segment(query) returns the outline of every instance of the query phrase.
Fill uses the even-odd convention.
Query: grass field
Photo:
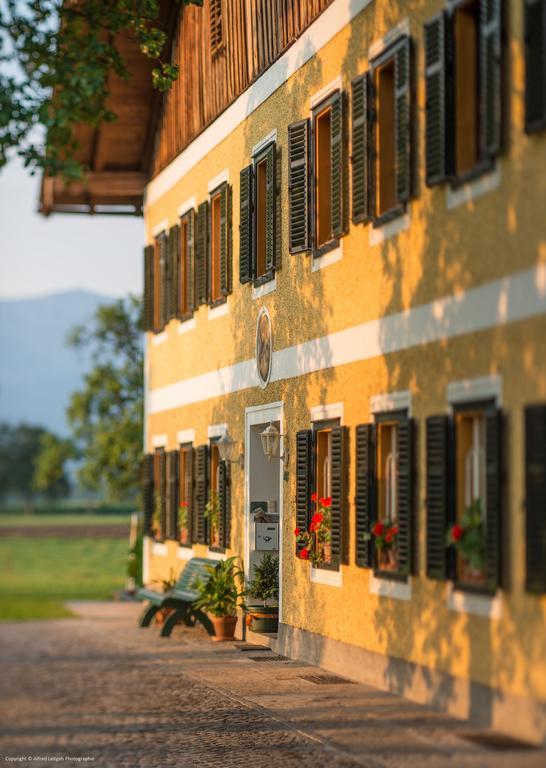
[[[73,527],[82,524],[81,518],[71,522],[66,516],[54,518],[50,524],[66,526],[70,538],[49,537],[41,531],[40,535],[32,536],[32,525],[45,525],[45,518],[41,515],[38,523],[29,522],[29,535],[3,538],[0,531],[0,620],[46,618],[56,618],[71,615],[62,603],[71,599],[110,599],[114,591],[121,589],[125,586],[128,543],[128,539],[105,538],[102,532],[100,538],[82,538],[74,537]],[[128,522],[127,515],[114,522]],[[90,525],[90,516],[86,516],[83,524]],[[15,524],[19,527],[23,522],[18,516]],[[100,517],[100,526],[104,525],[104,518]]]
[[[34,515],[2,514],[0,517],[0,528],[13,526],[20,527],[24,526],[32,527],[48,525],[86,526],[95,525],[116,525],[125,524],[129,525],[130,516],[126,514],[111,514],[107,515],[91,514],[74,514],[52,515],[47,514]]]

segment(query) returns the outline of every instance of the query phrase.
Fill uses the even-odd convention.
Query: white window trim
[[[195,429],[190,428],[183,430],[177,432],[177,443],[180,445],[190,443],[195,443]]]
[[[167,339],[167,333],[165,330],[160,333],[152,335],[152,345],[154,346],[158,346],[164,343]]]
[[[404,35],[410,35],[411,31],[409,18],[404,18],[394,27],[386,33],[383,37],[372,44],[368,50],[368,61],[370,61],[381,54],[400,37]]]
[[[370,594],[394,599],[404,601],[411,601],[412,595],[412,589],[411,578],[406,582],[402,582],[386,578],[379,577],[371,574],[369,589]]]
[[[370,398],[370,410],[371,414],[375,414],[403,410],[407,410],[409,418],[412,414],[412,398],[409,390],[395,392],[376,395]]]
[[[325,404],[312,407],[310,412],[311,414],[311,422],[324,421],[336,418],[340,418],[340,423],[343,423],[343,402],[338,402],[340,403]]]
[[[498,620],[502,618],[502,598],[499,590],[492,596],[475,594],[459,589],[455,589],[451,582],[448,586],[447,605],[448,609],[458,613],[475,615],[494,620]]]
[[[502,376],[495,375],[462,380],[448,383],[447,390],[447,400],[450,406],[462,403],[490,399],[494,399],[499,408],[502,404]]]
[[[277,289],[276,275],[274,278],[259,286],[252,286],[252,299],[256,300],[272,293]]]
[[[194,555],[193,547],[186,547],[178,546],[177,551],[177,558],[183,560],[187,561],[192,559]]]
[[[341,73],[336,78],[310,97],[310,109],[313,109],[337,90],[341,90],[343,85]]]
[[[312,258],[311,272],[314,272],[318,271],[335,263],[340,261],[343,256],[343,240],[340,240],[339,244],[336,248],[331,250],[320,256]]]
[[[168,441],[168,434],[158,434],[156,435],[152,435],[151,439],[151,443],[153,448],[166,448]]]
[[[224,424],[210,425],[207,428],[207,439],[221,438],[228,432],[228,426],[225,422]]]
[[[409,229],[411,222],[409,210],[406,213],[376,228],[371,227],[369,231],[369,245],[372,247],[380,244],[388,240]]]
[[[229,183],[229,169],[225,169],[215,177],[208,182],[207,188],[209,193],[214,192],[218,187],[224,183]]]
[[[456,189],[452,189],[449,185],[446,188],[446,206],[448,210],[452,210],[467,203],[472,202],[478,198],[497,189],[500,185],[501,181],[501,176],[500,161],[497,160],[494,167],[490,172],[485,174],[474,180],[464,184]]]
[[[151,235],[154,239],[164,232],[169,228],[169,224],[168,219],[163,219],[151,229]]]
[[[341,566],[339,570],[333,570],[317,568],[311,566],[310,573],[310,582],[339,588],[343,587],[343,580]]]
[[[189,211],[196,208],[196,198],[197,197],[193,196],[180,205],[177,211],[178,217],[181,218]]]
[[[195,317],[191,318],[180,322],[178,328],[178,333],[183,334],[194,330],[196,326],[196,322]]]
[[[229,302],[227,299],[223,303],[215,307],[208,307],[208,319],[213,320],[218,318],[229,314]]]
[[[277,129],[275,128],[266,136],[257,143],[252,149],[252,157],[257,155],[268,145],[273,142],[277,143]]]
[[[152,554],[155,556],[167,556],[167,543],[153,542],[152,545]]]

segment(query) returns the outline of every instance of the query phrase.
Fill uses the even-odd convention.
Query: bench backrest
[[[216,561],[205,558],[201,558],[193,557],[186,565],[182,571],[174,588],[175,590],[188,591],[195,591],[196,587],[196,582],[199,580],[203,582],[207,581],[210,575],[206,567],[216,565]]]

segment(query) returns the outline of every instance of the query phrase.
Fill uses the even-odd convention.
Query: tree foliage
[[[0,426],[0,501],[10,494],[29,500],[33,494],[32,481],[35,462],[41,448],[41,440],[46,431],[42,427],[24,424],[14,426],[3,422]]]
[[[35,459],[32,483],[34,490],[50,499],[55,499],[67,497],[71,488],[66,469],[67,462],[74,457],[74,449],[70,440],[63,439],[46,431],[40,438],[40,450]]]
[[[85,377],[82,390],[72,394],[67,412],[67,416],[81,466],[78,471],[80,483],[90,490],[106,492],[112,499],[133,498],[138,489],[138,473],[142,452],[143,406],[143,349],[141,331],[141,300],[131,295],[127,300],[119,300],[111,304],[99,306],[90,326],[77,326],[69,336],[68,343],[76,349],[86,347],[92,350],[92,368]]]
[[[68,178],[81,178],[83,169],[76,158],[77,142],[74,128],[81,124],[96,127],[115,120],[116,116],[108,106],[108,78],[111,73],[128,80],[130,73],[119,47],[119,38],[129,34],[136,39],[141,51],[155,63],[152,73],[154,87],[161,91],[168,90],[178,75],[178,68],[165,58],[167,31],[161,23],[159,0],[0,0],[0,167],[5,164],[10,150],[15,148],[31,169],[42,168],[50,175],[61,173]],[[188,4],[202,5],[202,0],[171,0]]]

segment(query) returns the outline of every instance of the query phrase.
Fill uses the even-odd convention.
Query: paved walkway
[[[78,604],[80,619],[0,624],[0,763],[14,765],[10,758],[21,758],[24,765],[51,766],[53,761],[72,766],[84,764],[103,767],[190,768],[297,768],[359,768],[545,768],[546,753],[538,750],[492,750],[467,739],[474,732],[467,725],[426,708],[363,685],[340,681],[319,668],[277,657],[271,652],[241,643],[213,644],[200,629],[177,628],[170,639],[159,639],[157,629],[140,630],[135,626],[139,608],[131,604]]]

